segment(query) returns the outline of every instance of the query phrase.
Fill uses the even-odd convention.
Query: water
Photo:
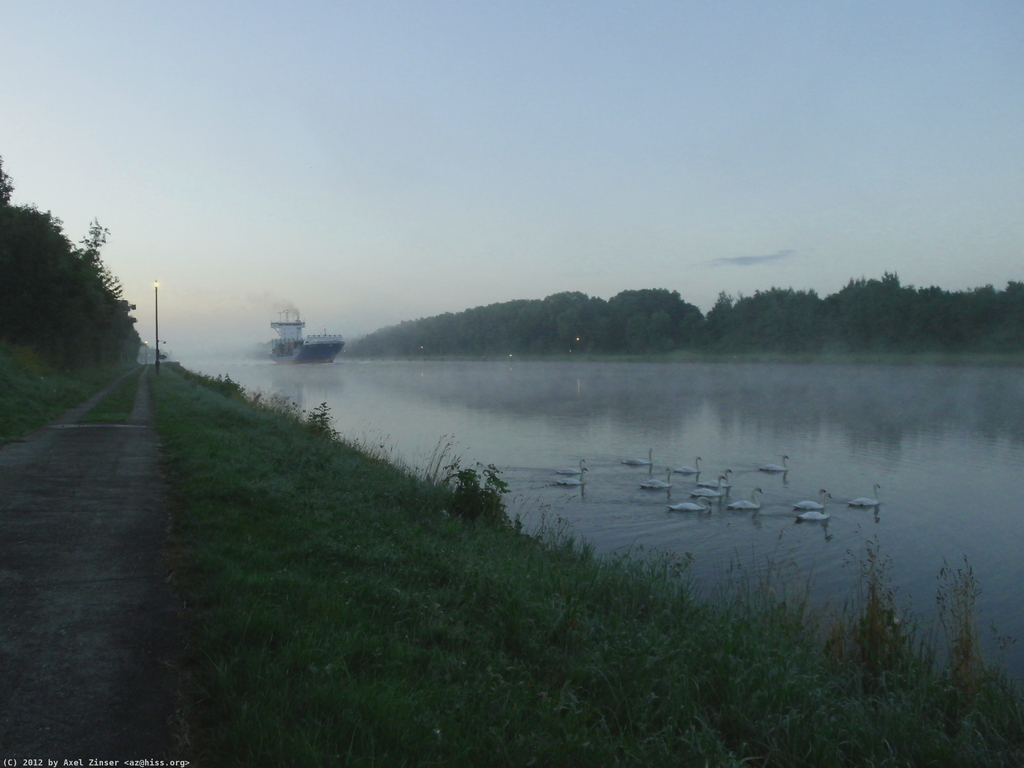
[[[1024,381],[1018,368],[738,364],[649,364],[473,362],[346,362],[331,366],[287,367],[257,362],[231,364],[184,361],[191,368],[212,374],[227,374],[248,388],[283,392],[307,411],[326,401],[341,434],[382,444],[412,465],[425,466],[443,434],[454,438],[463,463],[495,464],[512,487],[512,508],[534,526],[543,514],[563,517],[601,552],[663,550],[692,555],[695,574],[711,584],[729,568],[760,569],[769,561],[786,566],[810,583],[816,603],[838,603],[853,593],[867,540],[891,560],[896,599],[926,625],[936,627],[938,575],[944,563],[961,568],[966,557],[983,591],[976,604],[987,659],[1001,659],[1012,676],[1024,678],[1024,622],[1015,591],[1024,580]],[[686,500],[694,479],[674,474],[672,492],[641,490],[649,468],[621,464],[627,457],[645,458],[653,450],[654,477],[665,479],[665,468],[702,462],[701,480],[713,480],[726,468],[732,469],[730,499],[748,498],[753,487],[764,489],[758,514],[716,508],[710,514],[669,512],[666,503]],[[832,493],[827,523],[796,523],[792,503],[817,498],[819,487]],[[574,466],[586,459],[586,493],[554,485],[557,468]],[[844,501],[872,494],[873,484],[881,484],[879,509],[848,508]],[[765,462],[781,463],[782,454],[789,455],[787,474],[768,474],[757,470]],[[1023,638],[1003,650],[999,637]]]

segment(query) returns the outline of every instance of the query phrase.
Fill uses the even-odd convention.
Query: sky
[[[102,256],[137,309],[139,334],[153,338],[153,280],[160,280],[160,331],[172,352],[218,351],[268,340],[281,310],[299,309],[309,331],[357,336],[399,321],[572,290],[607,298],[627,289],[668,288],[707,312],[721,291],[737,296],[777,287],[833,293],[852,279],[896,272],[904,284],[962,290],[1024,278],[1024,6],[1019,0],[807,2],[364,2],[190,2],[0,0],[0,157],[15,186],[13,202],[52,211],[77,242],[95,218],[111,232]]]

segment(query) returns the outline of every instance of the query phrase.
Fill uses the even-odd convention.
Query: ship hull
[[[278,364],[326,364],[333,363],[336,357],[344,347],[345,341],[310,343],[303,344],[291,350],[281,349],[279,355],[277,349],[271,355],[272,359]]]

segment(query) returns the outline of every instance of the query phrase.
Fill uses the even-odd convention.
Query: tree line
[[[516,300],[405,322],[379,330],[351,343],[349,351],[358,356],[414,356],[596,353],[645,354],[684,350],[707,352],[852,353],[987,352],[1024,352],[1024,283],[1011,281],[1001,292],[990,286],[957,292],[901,285],[898,275],[885,273],[881,279],[853,279],[837,293],[822,298],[814,291],[774,288],[735,298],[723,292],[707,315],[682,299],[677,291],[654,289],[625,291],[607,300],[577,292],[558,293],[539,300]]]
[[[62,221],[48,211],[42,212],[33,205],[11,205],[13,182],[5,172],[0,157],[0,340],[34,350],[54,365],[67,368],[95,365],[135,359],[141,342],[129,313],[134,307],[124,300],[120,283],[102,262],[99,254],[110,232],[94,220],[86,237],[76,245],[64,234]]]

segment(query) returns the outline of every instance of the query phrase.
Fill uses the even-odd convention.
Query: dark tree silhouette
[[[676,350],[699,350],[707,352],[773,352],[793,354],[818,354],[828,352],[1024,352],[1024,283],[1010,282],[1004,292],[988,286],[954,294],[936,287],[918,289],[902,285],[896,273],[885,273],[881,279],[853,279],[837,293],[821,299],[816,292],[775,287],[736,298],[722,292],[706,317],[674,291],[654,289],[624,291],[606,301],[577,292],[558,293],[541,300],[518,300],[412,321],[379,330],[349,345],[353,354],[406,356],[429,355],[565,354],[571,352],[620,353],[658,353]]]
[[[121,285],[101,261],[100,251],[110,233],[94,220],[88,234],[76,248],[64,234],[62,222],[49,212],[41,212],[33,206],[10,205],[11,182],[0,166],[0,285],[0,339],[13,344],[33,348],[56,365],[68,367],[115,362],[125,358],[134,360],[140,341],[134,327],[135,319],[129,316],[130,305],[122,299]]]

